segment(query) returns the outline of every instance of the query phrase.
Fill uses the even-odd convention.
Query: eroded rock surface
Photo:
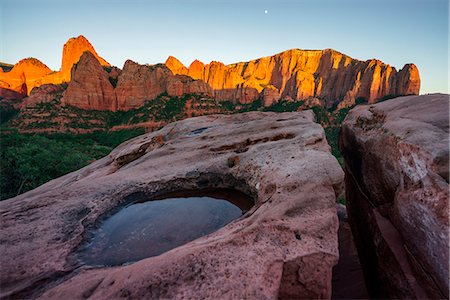
[[[54,180],[34,190],[0,203],[2,220],[1,233],[0,279],[2,296],[25,297],[40,297],[46,299],[76,299],[87,298],[114,299],[122,297],[138,299],[147,298],[271,299],[300,297],[305,298],[329,298],[331,294],[331,272],[338,259],[337,222],[335,199],[343,180],[343,173],[337,161],[331,154],[322,127],[314,122],[311,111],[281,114],[254,112],[229,116],[215,115],[188,119],[170,124],[158,131],[135,138],[120,145],[107,156],[80,170]],[[254,197],[256,205],[241,217],[215,232],[158,256],[114,268],[95,268],[82,265],[76,255],[89,233],[104,217],[127,204],[127,196],[142,192],[151,197],[171,191],[201,189],[205,188],[233,188]]]
[[[347,207],[350,222],[366,277],[369,292],[372,297],[391,298],[448,298],[449,284],[449,133],[449,95],[439,94],[402,97],[373,105],[359,106],[351,110],[343,124],[340,140],[340,148],[345,159]]]

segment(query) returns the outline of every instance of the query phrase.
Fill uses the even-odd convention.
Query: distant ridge
[[[171,55],[165,63],[151,66],[141,65],[128,60],[122,70],[112,66],[104,59],[97,54],[94,48],[83,35],[67,40],[63,48],[61,71],[52,72],[45,64],[34,58],[22,60],[11,69],[9,65],[0,65],[0,97],[6,98],[10,97],[23,98],[30,94],[33,88],[46,84],[59,84],[67,82],[69,92],[64,92],[63,103],[86,109],[113,110],[126,110],[141,106],[145,101],[153,99],[161,93],[178,96],[188,93],[198,93],[223,101],[231,101],[237,103],[250,103],[260,99],[266,107],[283,99],[294,101],[316,97],[326,106],[346,107],[354,104],[358,98],[363,98],[371,104],[386,96],[418,94],[420,90],[420,78],[418,68],[413,64],[407,64],[398,71],[393,67],[376,59],[363,61],[352,58],[333,49],[317,50],[290,49],[274,55],[228,65],[215,61],[206,64],[196,59],[187,67]],[[86,61],[81,65],[89,70],[73,69],[85,52],[89,52],[93,56],[85,57]],[[74,75],[78,79],[73,83]],[[33,99],[34,103],[40,99]]]

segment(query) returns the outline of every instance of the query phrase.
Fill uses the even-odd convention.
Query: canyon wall
[[[449,284],[449,145],[449,95],[439,94],[402,97],[372,105],[359,106],[351,110],[342,125],[340,140],[340,148],[345,161],[345,169],[346,197],[350,223],[365,274],[367,287],[372,298],[407,299],[441,299],[448,298]]]
[[[420,77],[417,67],[413,64],[407,64],[400,71],[376,59],[364,61],[357,60],[331,49],[321,50],[304,50],[294,49],[285,51],[275,55],[245,62],[228,65],[214,61],[206,65],[196,59],[188,68],[171,55],[164,64],[148,65],[140,65],[130,60],[126,61],[122,71],[113,67],[97,54],[94,48],[83,36],[71,39],[64,45],[61,70],[55,73],[36,59],[27,59],[20,62],[9,72],[0,72],[0,95],[5,98],[23,98],[30,94],[33,88],[45,84],[60,84],[66,82],[70,84],[74,81],[72,69],[79,60],[84,52],[90,52],[104,70],[97,67],[93,75],[89,77],[89,70],[85,70],[84,75],[80,75],[71,90],[84,88],[85,96],[76,98],[77,93],[65,93],[64,103],[86,109],[117,110],[127,110],[141,106],[146,101],[153,99],[163,92],[177,97],[189,93],[203,94],[221,101],[231,101],[235,103],[251,103],[260,99],[265,106],[269,106],[281,99],[300,100],[315,98],[321,99],[328,108],[336,104],[340,108],[353,105],[358,97],[364,97],[370,104],[388,95],[401,95],[418,94],[420,89]],[[99,101],[98,86],[107,86],[104,79],[106,75],[111,82],[115,96],[110,95],[111,91],[103,91],[108,98]],[[84,71],[79,70],[83,66],[93,67],[91,62],[89,65],[81,64],[77,68],[77,74]],[[116,74],[108,74],[114,69]],[[114,97],[116,104],[110,103]],[[91,104],[90,99],[94,99],[95,104]]]
[[[311,111],[288,113],[274,113],[252,112],[243,114],[206,116],[187,119],[167,125],[160,130],[137,137],[120,145],[107,156],[81,169],[51,181],[27,193],[0,202],[2,214],[0,261],[1,298],[22,299],[116,299],[120,298],[141,299],[329,299],[331,295],[332,269],[338,259],[338,220],[335,203],[345,176],[336,159],[332,156],[322,127],[315,122]],[[92,230],[104,221],[105,217],[137,199],[133,196],[140,194],[152,197],[173,191],[197,190],[201,192],[207,189],[235,189],[252,197],[254,206],[240,217],[216,231],[164,253],[115,267],[106,266],[100,267],[79,259],[80,252],[91,239]],[[137,232],[136,240],[144,231]],[[130,247],[129,251],[140,251]]]
[[[206,65],[196,60],[187,68],[172,56],[167,59],[166,66],[175,74],[184,74],[206,82],[214,89],[217,98],[225,100],[236,100],[243,103],[255,101],[267,87],[277,92],[278,97],[270,97],[271,101],[265,101],[266,106],[281,98],[299,100],[311,97],[325,99],[328,106],[343,101],[349,105],[354,103],[356,98],[363,97],[371,103],[387,95],[399,95],[418,94],[420,89],[420,78],[417,67],[413,64],[406,65],[399,72],[394,68],[376,59],[361,61],[349,57],[332,49],[320,50],[308,50],[292,49],[275,55],[250,61],[227,65],[214,61]],[[230,99],[230,94],[222,91],[243,89],[258,91],[242,101],[238,98]]]
[[[108,67],[111,65],[98,55],[94,48],[84,36],[81,35],[77,37],[69,39],[63,46],[61,67],[60,71],[52,71],[47,66],[37,59],[33,58],[26,58],[15,64],[11,71],[8,72],[0,71],[0,89],[6,89],[20,93],[21,98],[29,96],[33,88],[46,84],[59,84],[71,81],[71,72],[72,68],[79,60],[85,51],[92,53],[102,66]]]

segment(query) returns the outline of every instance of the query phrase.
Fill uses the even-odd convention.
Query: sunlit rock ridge
[[[141,65],[127,59],[122,70],[112,66],[97,54],[94,48],[84,36],[71,39],[64,45],[61,68],[57,73],[35,58],[22,59],[9,71],[0,69],[0,97],[8,99],[19,99],[30,95],[32,89],[43,85],[54,84],[69,83],[61,103],[85,109],[110,110],[127,110],[138,107],[162,93],[166,93],[171,96],[180,96],[191,93],[201,94],[222,101],[231,101],[235,103],[250,103],[260,99],[264,105],[268,106],[283,99],[296,101],[311,98],[318,98],[328,107],[335,105],[340,108],[354,105],[357,98],[363,98],[371,104],[386,96],[420,94],[420,78],[418,68],[413,64],[407,64],[398,71],[393,67],[376,59],[360,61],[332,49],[318,50],[308,50],[292,49],[270,56],[254,60],[227,65],[212,60],[208,65],[196,60],[187,67],[171,55],[164,64],[148,65]],[[39,102],[39,99],[33,99],[33,103]],[[43,102],[50,97],[42,97]]]

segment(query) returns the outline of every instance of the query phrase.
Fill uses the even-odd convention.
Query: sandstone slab
[[[359,106],[351,110],[343,123],[340,139],[340,148],[345,159],[347,208],[350,222],[366,277],[367,286],[372,297],[391,298],[448,298],[449,284],[449,107],[449,95],[439,94],[402,97],[372,105]]]
[[[329,298],[331,294],[331,272],[338,259],[337,218],[335,200],[343,180],[343,171],[331,153],[321,126],[313,122],[313,114],[309,111],[292,113],[270,113],[254,112],[229,116],[213,115],[188,119],[170,124],[158,131],[140,136],[122,144],[105,157],[80,170],[54,180],[34,190],[0,203],[2,239],[0,265],[1,296],[53,299],[176,298],[240,299],[244,298],[267,299],[300,297],[305,298]],[[173,191],[206,188],[233,188],[253,197],[255,206],[238,219],[215,232],[160,255],[117,267],[95,267],[83,265],[77,258],[77,251],[85,241],[89,230],[99,224],[105,216],[125,205],[128,196],[138,192],[151,196]]]

